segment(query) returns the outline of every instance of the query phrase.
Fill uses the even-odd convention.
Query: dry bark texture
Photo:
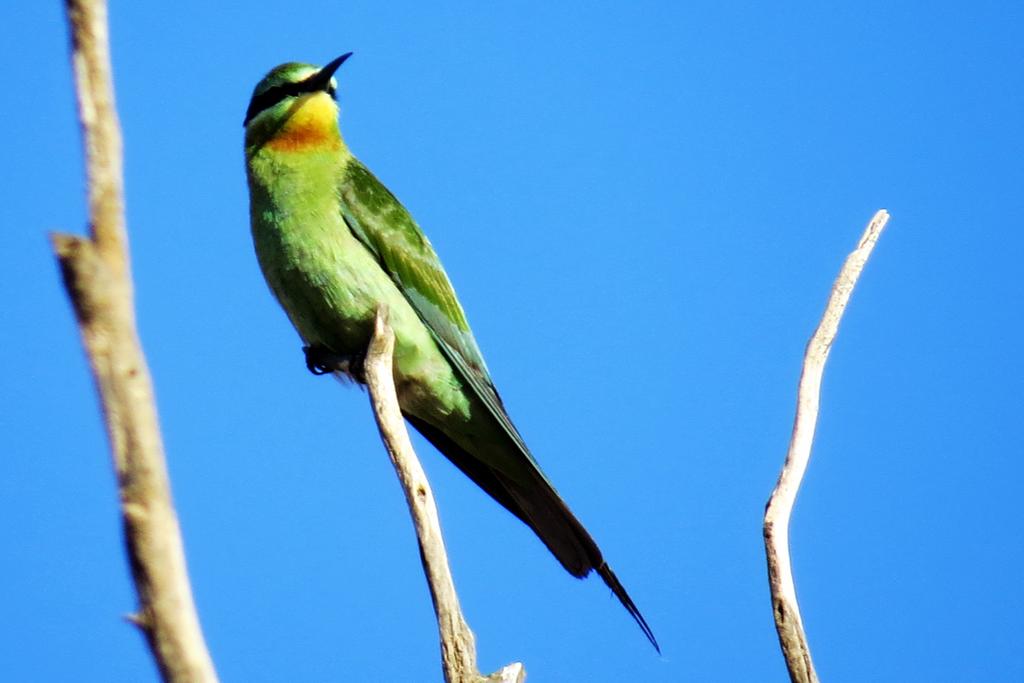
[[[793,683],[814,683],[818,681],[798,606],[789,550],[789,522],[796,497],[810,457],[819,408],[820,388],[825,364],[842,316],[858,278],[890,216],[885,210],[879,210],[871,220],[856,249],[848,256],[834,284],[823,316],[806,349],[798,389],[797,408],[789,449],[777,484],[767,504],[763,529],[774,618],[781,647]]]
[[[85,151],[89,215],[89,237],[55,234],[52,240],[95,380],[108,433],[118,483],[126,545],[139,600],[138,612],[130,618],[144,632],[164,681],[208,683],[218,679],[205,646],[188,579],[183,546],[173,506],[151,379],[137,334],[124,212],[121,134],[115,108],[108,39],[106,6],[103,0],[67,0],[66,7],[71,32],[72,58]]]

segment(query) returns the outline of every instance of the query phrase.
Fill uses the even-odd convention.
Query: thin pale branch
[[[205,683],[218,680],[202,636],[192,597],[178,523],[173,508],[152,384],[137,334],[125,228],[121,139],[114,103],[104,0],[68,0],[66,7],[71,30],[72,54],[85,151],[89,206],[90,238],[58,234],[51,236],[69,298],[72,303],[100,397],[118,481],[126,543],[139,600],[139,612],[130,619],[143,630],[164,681]]]
[[[524,683],[526,679],[526,672],[523,664],[517,662],[508,665],[484,679],[488,683]]]
[[[365,362],[365,373],[373,408],[382,437],[405,494],[417,535],[422,562],[429,586],[440,633],[443,672],[448,683],[478,683],[482,680],[521,683],[526,677],[521,664],[513,664],[485,679],[477,670],[474,638],[462,614],[448,563],[435,502],[426,476],[414,451],[399,407],[393,377],[394,332],[388,324],[386,310],[380,309],[377,315]]]
[[[84,145],[91,238],[107,264],[118,275],[124,273],[131,287],[124,214],[123,167],[122,139],[115,103],[109,45],[106,0],[66,0],[66,9],[71,29],[72,60]]]
[[[789,522],[796,497],[810,458],[819,407],[820,387],[825,363],[853,289],[889,217],[885,210],[879,210],[869,223],[857,247],[847,258],[834,284],[823,316],[806,349],[798,390],[797,409],[789,449],[777,484],[768,502],[764,519],[764,535],[773,612],[780,644],[793,683],[814,683],[818,681],[799,610],[789,551]]]

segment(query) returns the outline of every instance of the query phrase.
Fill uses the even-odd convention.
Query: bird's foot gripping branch
[[[365,375],[366,354],[337,354],[321,346],[304,346],[303,350],[307,369],[314,375],[322,375],[336,373],[341,373],[362,384],[366,384]]]

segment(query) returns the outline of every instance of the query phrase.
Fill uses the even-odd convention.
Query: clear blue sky
[[[375,430],[364,393],[306,373],[298,339],[261,280],[249,237],[241,123],[252,87],[270,67],[287,60],[323,62],[351,49],[356,55],[338,72],[343,129],[350,145],[417,217],[444,260],[510,411],[552,480],[594,535],[661,639],[661,659],[599,581],[571,579],[531,534],[421,441],[417,443],[436,490],[459,592],[486,670],[524,660],[533,681],[784,681],[767,594],[759,521],[788,443],[800,358],[839,266],[876,208],[894,216],[855,293],[827,370],[816,450],[793,522],[793,552],[805,619],[823,681],[1024,681],[1024,465],[1023,268],[1024,258],[1024,9],[1016,2],[684,3],[468,3],[440,8],[421,3],[245,3],[230,11],[187,0],[167,6],[116,2],[111,15],[118,102],[125,133],[129,224],[142,338],[153,370],[194,588],[208,642],[224,681],[440,681],[433,617],[404,502]],[[0,426],[1,680],[149,681],[157,677],[141,638],[120,619],[135,603],[121,544],[112,473],[91,380],[45,236],[48,230],[84,230],[82,164],[61,3],[16,1],[0,9],[4,151]]]

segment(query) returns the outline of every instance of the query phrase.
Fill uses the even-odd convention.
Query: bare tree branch
[[[54,233],[52,240],[97,386],[108,431],[119,488],[126,544],[139,599],[139,611],[130,619],[144,631],[164,681],[206,683],[218,680],[202,636],[193,602],[178,523],[173,508],[151,379],[137,334],[123,206],[122,142],[115,109],[108,42],[106,5],[103,0],[67,0],[66,7],[71,30],[72,56],[85,151],[89,209],[90,238]]]
[[[483,680],[505,683],[521,683],[526,677],[521,663],[512,664],[486,679],[477,670],[474,638],[462,614],[448,563],[437,510],[428,481],[410,441],[398,403],[393,376],[394,333],[387,321],[387,311],[382,308],[377,314],[365,362],[365,374],[378,427],[405,494],[417,535],[422,562],[429,586],[440,633],[443,670],[447,683],[478,683]]]
[[[517,662],[508,665],[484,679],[488,683],[524,683],[526,679],[526,672],[523,664]]]
[[[781,648],[793,683],[814,683],[818,681],[798,606],[789,552],[789,523],[798,490],[810,458],[819,407],[820,387],[825,363],[838,330],[838,326],[857,280],[889,217],[885,210],[880,210],[872,218],[856,249],[847,258],[834,284],[822,319],[807,346],[798,388],[797,410],[788,453],[777,484],[767,504],[763,528],[774,617]]]

